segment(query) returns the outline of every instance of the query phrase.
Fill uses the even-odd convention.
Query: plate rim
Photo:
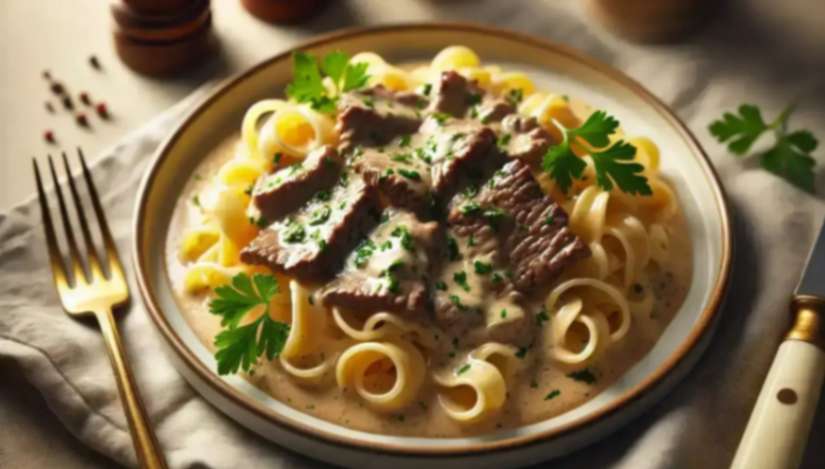
[[[441,456],[499,452],[554,440],[594,425],[610,417],[651,393],[690,353],[713,328],[730,281],[734,247],[728,198],[716,170],[698,140],[679,117],[663,102],[638,82],[617,69],[569,46],[517,31],[471,22],[406,22],[373,26],[343,28],[302,41],[224,80],[192,109],[158,147],[141,182],[133,214],[131,256],[141,297],[152,321],[172,350],[190,370],[215,391],[246,410],[286,431],[291,431],[319,442],[392,455]],[[148,190],[155,179],[159,166],[168,155],[168,150],[188,128],[196,117],[209,110],[212,103],[252,75],[298,50],[317,47],[340,40],[391,32],[404,32],[409,30],[465,32],[500,37],[558,54],[589,68],[630,91],[649,105],[683,139],[709,179],[715,203],[720,213],[721,241],[719,276],[712,288],[708,303],[685,339],[655,370],[604,408],[555,428],[494,441],[480,441],[471,445],[433,446],[382,443],[322,431],[305,424],[285,419],[268,407],[233,388],[204,365],[186,345],[167,320],[149,284],[149,271],[142,248]]]

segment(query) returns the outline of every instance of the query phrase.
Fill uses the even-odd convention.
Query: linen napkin
[[[825,214],[823,196],[804,194],[749,162],[733,158],[705,132],[710,121],[744,101],[757,100],[768,113],[777,114],[792,96],[812,96],[794,117],[793,123],[825,136],[825,94],[817,74],[783,73],[775,63],[793,64],[797,71],[806,69],[790,55],[764,62],[737,50],[746,47],[748,38],[729,37],[723,28],[684,46],[646,49],[603,38],[574,16],[553,9],[519,8],[520,2],[457,2],[451,14],[461,19],[474,8],[474,17],[564,41],[627,72],[669,103],[703,142],[723,180],[735,219],[735,266],[728,298],[716,335],[695,369],[660,403],[642,417],[602,441],[552,463],[556,468],[717,468],[729,464],[787,320],[787,304],[808,249]],[[0,217],[0,360],[15,361],[58,418],[79,441],[121,465],[135,467],[136,461],[102,341],[94,324],[77,322],[62,313],[51,281],[37,201],[31,199]],[[318,463],[272,444],[233,423],[192,391],[167,360],[130,277],[133,294],[131,306],[119,321],[134,371],[170,465],[175,468],[288,467],[322,467]],[[165,135],[206,91],[200,90],[102,155],[92,170],[128,272],[132,213],[136,190],[151,155]],[[803,467],[822,467],[825,451],[818,442],[825,441],[825,413],[821,404]],[[764,43],[766,54],[777,55],[785,51]],[[825,193],[825,178],[820,170],[817,186]]]

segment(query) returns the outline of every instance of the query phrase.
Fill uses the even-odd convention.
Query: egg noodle
[[[289,336],[276,364],[303,386],[336,386],[349,391],[378,412],[396,412],[419,400],[423,385],[433,388],[441,409],[452,419],[465,424],[482,421],[497,413],[508,399],[508,388],[526,365],[517,346],[491,341],[457,353],[449,366],[433,369],[430,354],[446,334],[387,311],[365,316],[335,308],[328,310],[311,299],[318,286],[301,284],[285,275],[275,274],[281,287],[272,300],[270,315],[291,325]],[[660,153],[656,145],[647,137],[623,137],[636,148],[635,161],[642,165],[653,195],[633,196],[614,188],[607,192],[598,186],[592,158],[584,152],[578,155],[588,164],[584,174],[565,194],[545,172],[534,170],[537,181],[569,214],[569,228],[589,246],[592,255],[567,268],[551,289],[544,303],[546,317],[531,350],[540,362],[575,370],[596,363],[613,345],[633,338],[635,321],[652,315],[655,301],[651,276],[670,260],[670,220],[679,209],[674,192],[659,174]],[[259,232],[249,189],[261,175],[299,161],[319,146],[337,144],[334,117],[317,111],[308,105],[268,98],[250,106],[241,125],[241,142],[236,152],[202,187],[179,246],[179,258],[185,266],[184,289],[193,295],[228,283],[236,273],[270,272],[265,267],[244,265],[238,254]],[[526,74],[482,64],[474,51],[462,46],[452,46],[440,51],[428,65],[409,69],[388,64],[375,52],[358,53],[350,61],[368,65],[369,85],[382,85],[392,91],[414,90],[437,81],[441,71],[453,70],[472,80],[489,93],[501,96],[518,89],[523,97],[517,109],[521,115],[534,117],[557,141],[561,139],[560,127],[575,128],[587,117],[575,112],[567,97],[538,89]],[[336,85],[327,79],[323,84],[334,94]],[[502,318],[487,317],[488,328]]]

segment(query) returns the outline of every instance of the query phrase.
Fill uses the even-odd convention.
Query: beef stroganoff
[[[454,45],[443,50],[427,65],[393,66],[374,53],[331,53],[321,58],[295,53],[293,82],[286,88],[287,99],[266,99],[250,106],[239,130],[205,158],[177,206],[167,245],[167,268],[183,313],[198,336],[215,352],[219,374],[239,373],[283,403],[345,426],[379,433],[442,437],[481,433],[543,420],[582,404],[612,383],[651,348],[680,305],[691,279],[690,242],[676,195],[659,172],[659,148],[647,137],[625,137],[616,119],[573,98],[538,89],[526,74],[482,63],[474,51]]]

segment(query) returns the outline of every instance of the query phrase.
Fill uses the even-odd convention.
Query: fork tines
[[[65,238],[69,253],[68,260],[68,270],[61,254],[50,213],[49,205],[36,158],[32,158],[39,201],[54,280],[59,285],[71,287],[78,284],[87,284],[98,278],[110,278],[113,273],[122,276],[122,267],[118,258],[116,248],[101,205],[97,191],[87,166],[82,150],[78,147],[78,154],[83,176],[86,182],[88,194],[100,228],[100,235],[103,241],[106,258],[102,264],[98,254],[81,198],[74,181],[66,153],[62,153],[63,166],[72,198],[74,203],[76,218],[80,226],[87,254],[85,259],[81,256],[73,227],[52,157],[48,155],[48,162],[54,188],[58,201],[58,207],[64,228]]]

